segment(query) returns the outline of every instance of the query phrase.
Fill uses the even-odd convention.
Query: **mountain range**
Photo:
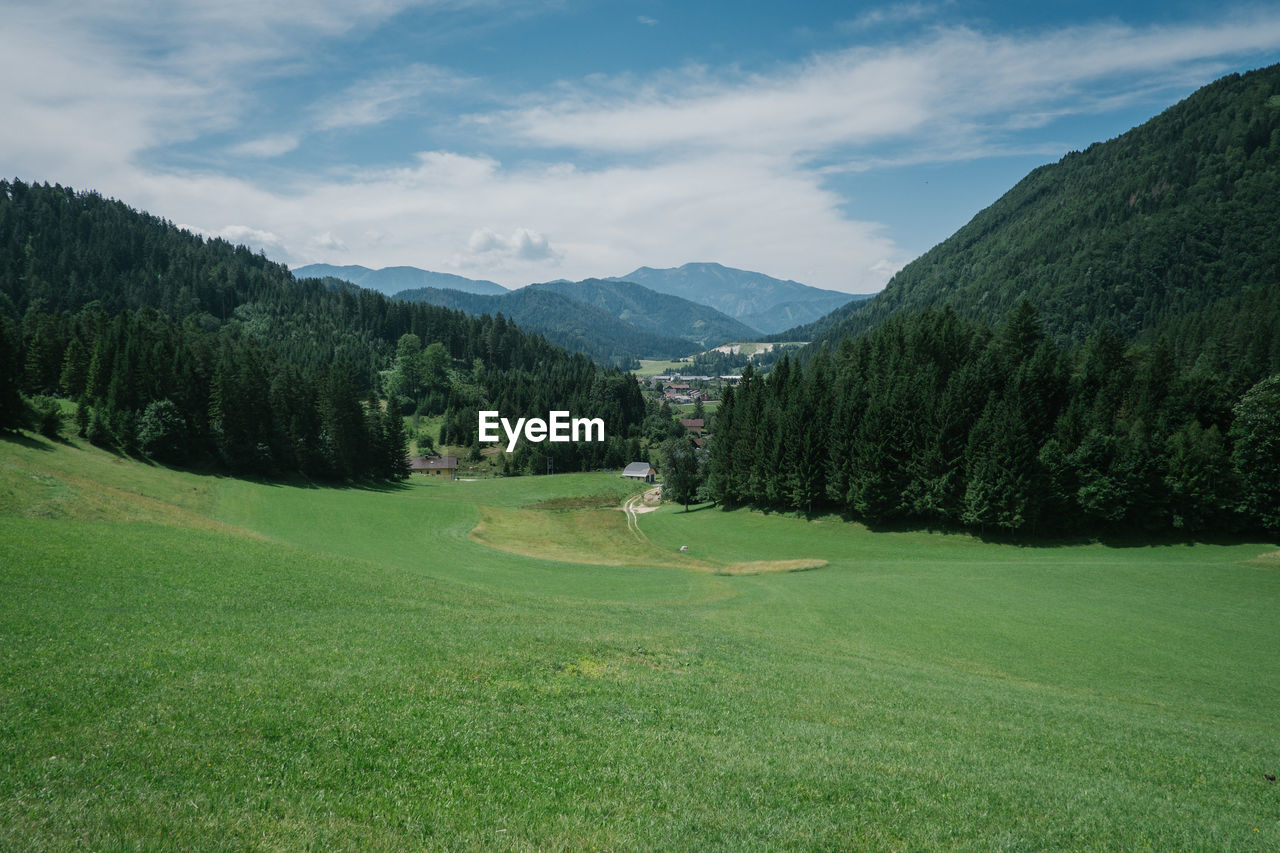
[[[760,273],[731,268],[717,263],[688,263],[676,268],[660,269],[641,267],[626,275],[609,279],[636,283],[657,292],[681,297],[712,307],[767,335],[813,321],[853,301],[866,300],[870,295],[856,295],[812,287],[792,280],[782,280]]]
[[[390,295],[400,291],[425,287],[456,290],[467,293],[486,295],[501,295],[509,292],[507,288],[492,281],[471,279],[453,274],[434,272],[409,266],[388,267],[375,270],[359,265],[336,266],[327,264],[311,264],[292,270],[297,278],[333,278]]]
[[[421,302],[462,311],[473,316],[502,314],[526,331],[540,334],[549,341],[604,363],[619,363],[634,358],[672,359],[687,356],[705,347],[676,335],[674,330],[665,334],[640,328],[615,316],[605,309],[540,286],[532,286],[496,295],[471,294],[452,289],[420,288],[398,292],[393,298],[409,302]]]
[[[630,281],[590,279],[580,282],[559,281],[530,285],[527,289],[556,293],[579,302],[602,309],[611,315],[640,329],[658,335],[672,335],[697,344],[704,350],[728,341],[746,340],[759,337],[760,331],[695,300],[657,291]]]
[[[561,280],[510,290],[494,282],[402,266],[375,270],[360,266],[307,265],[293,270],[298,278],[332,278],[413,301],[424,301],[474,313],[500,312],[555,342],[597,358],[619,360],[623,357],[672,358],[729,341],[753,339],[819,319],[844,304],[869,298],[812,287],[796,282],[712,263],[691,263],[664,270],[644,266],[625,276],[574,282]],[[518,293],[532,289],[565,297],[560,300]],[[693,349],[676,342],[676,338],[698,346]],[[466,299],[454,294],[485,297],[481,299]],[[598,310],[582,311],[582,304]]]

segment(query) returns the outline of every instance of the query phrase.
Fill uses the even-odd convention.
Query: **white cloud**
[[[422,101],[430,95],[453,94],[469,84],[468,80],[447,70],[424,64],[411,64],[358,82],[315,108],[319,129],[349,128],[379,124],[404,112],[422,108]]]
[[[287,263],[290,256],[285,240],[271,231],[250,226],[234,224],[212,229],[190,224],[179,223],[175,226],[208,239],[220,238],[234,245],[243,245],[257,252],[262,251],[273,260]]]
[[[370,30],[410,7],[449,9],[500,6],[503,0],[276,0],[97,0],[4,0],[5,44],[0,56],[0,108],[0,159],[22,165],[28,175],[99,186],[104,176],[167,145],[239,131],[247,117],[265,111],[255,92],[262,80],[304,73],[324,62],[323,42]],[[320,108],[314,118],[321,128],[351,127],[382,122],[434,86],[459,85],[460,79],[425,65],[415,65],[357,84]],[[258,135],[218,147],[239,157],[276,158],[297,149],[306,128]]]
[[[93,36],[77,31],[53,32],[19,15],[6,21],[5,48],[0,53],[0,100],[0,160],[20,168],[33,177],[85,183],[119,167],[120,163],[147,147],[192,138],[221,124],[202,106],[215,96],[200,83],[123,63],[102,51]]]
[[[287,254],[286,241],[272,231],[244,225],[228,225],[207,235],[220,237],[236,245],[244,245],[256,251],[263,251],[275,259]]]
[[[945,139],[972,148],[974,140],[997,139],[1005,132],[1040,125],[1056,117],[1089,112],[1139,91],[1149,95],[1154,87],[1176,92],[1188,65],[1195,65],[1200,79],[1211,75],[1224,58],[1280,47],[1280,13],[1272,12],[1205,25],[1138,29],[1116,25],[1078,27],[1029,37],[985,34],[962,28],[938,30],[918,42],[881,48],[855,48],[814,57],[810,61],[768,74],[721,73],[718,78],[702,69],[655,79],[624,92],[606,82],[571,88],[534,106],[507,112],[504,128],[532,144],[628,154],[731,150],[804,156],[836,149],[867,150],[878,144],[936,147]]]
[[[313,250],[325,252],[345,252],[349,251],[347,244],[328,230],[323,233],[315,236],[308,244]]]
[[[853,19],[840,23],[839,28],[847,32],[857,33],[861,31],[884,25],[925,20],[935,15],[943,6],[952,5],[951,3],[931,3],[909,2],[895,4],[866,10]]]
[[[495,250],[504,244],[501,237],[491,230],[486,228],[473,231],[468,241],[467,248],[468,252],[474,255],[484,254]]]
[[[473,231],[467,242],[467,252],[474,256],[488,255],[496,253],[524,261],[541,261],[559,258],[558,253],[553,250],[547,238],[536,231],[526,228],[518,228],[509,236],[505,237],[487,228],[482,228]]]
[[[1008,37],[959,28],[935,30],[913,42],[836,51],[761,73],[701,68],[566,83],[537,92],[492,92],[515,106],[469,116],[474,138],[468,150],[426,151],[391,167],[302,172],[288,158],[310,130],[370,127],[431,105],[453,86],[492,86],[420,63],[361,79],[302,111],[297,128],[267,132],[242,129],[258,81],[311,61],[315,46],[385,21],[408,4],[229,0],[225,2],[10,3],[0,79],[23,81],[0,89],[0,162],[20,176],[92,188],[176,221],[188,222],[292,264],[331,260],[372,266],[411,264],[519,285],[555,274],[573,279],[708,259],[849,292],[875,291],[908,257],[869,212],[857,217],[860,200],[839,197],[828,182],[834,173],[1034,151],[1053,157],[1053,146],[1024,132],[1062,118],[1187,91],[1224,70],[1227,58],[1280,47],[1280,11],[1164,29],[1092,26]],[[160,147],[204,139],[219,153],[274,160],[266,177],[177,166],[154,155]],[[143,54],[109,33],[142,31],[155,48]],[[892,14],[913,15],[926,7],[907,4]]]
[[[648,16],[640,15],[642,16],[637,16],[636,21],[643,25],[653,27],[659,24],[658,20]]]
[[[288,153],[297,149],[301,141],[297,134],[275,134],[243,142],[231,147],[230,153],[241,156],[260,158],[274,158]]]
[[[272,255],[292,264],[326,261],[380,266],[407,264],[496,280],[514,286],[554,277],[580,278],[625,272],[642,265],[674,266],[692,259],[710,259],[812,283],[860,292],[877,289],[884,281],[882,258],[895,265],[907,260],[875,223],[851,222],[839,213],[840,198],[822,188],[819,175],[785,170],[766,157],[718,156],[646,167],[624,165],[585,171],[565,165],[505,169],[491,159],[439,153],[421,155],[413,168],[360,173],[320,182],[296,192],[269,192],[235,179],[159,176],[138,186],[134,202],[179,221],[218,222],[247,209],[295,252]],[[320,247],[314,237],[340,225],[347,251]]]
[[[244,225],[230,225],[218,230],[216,234],[231,242],[256,247],[281,246],[282,242],[279,236],[270,231],[259,229]]]

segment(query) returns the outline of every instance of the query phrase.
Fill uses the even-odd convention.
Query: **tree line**
[[[738,388],[728,390],[716,413],[704,494],[725,504],[842,512],[875,524],[920,523],[1039,535],[1117,530],[1180,531],[1280,530],[1280,375],[1234,380],[1214,372],[1205,358],[1180,363],[1165,338],[1133,347],[1111,329],[1102,329],[1074,348],[1047,336],[1036,310],[1024,299],[996,330],[946,309],[893,317],[859,338],[843,340],[834,353],[823,349],[806,363],[784,358],[767,377],[748,367]]]

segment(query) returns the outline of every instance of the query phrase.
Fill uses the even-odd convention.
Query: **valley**
[[[1112,22],[1063,31],[1024,55],[1042,95],[1013,98],[1002,117],[940,102],[1003,98],[1016,73],[990,78],[982,26],[963,27],[931,62],[967,56],[963,74],[917,73],[953,96],[901,100],[871,47],[770,67],[684,65],[648,81],[641,110],[598,110],[644,78],[568,75],[548,89],[414,61],[403,43],[359,80],[341,63],[278,118],[280,134],[205,116],[167,116],[194,138],[138,141],[96,188],[0,178],[0,850],[1045,850],[1280,850],[1280,242],[1280,64],[1201,79],[1236,62],[1190,48],[1280,32],[1238,23],[1215,39],[1154,23],[1142,41]],[[36,88],[14,123],[37,142],[18,153],[115,137],[27,116],[88,101]],[[943,216],[949,197],[995,200],[910,262],[894,240]],[[955,4],[826,21],[825,39],[909,23],[959,13]],[[857,295],[701,260],[727,245],[748,264],[853,289],[889,280],[877,295]],[[1167,96],[1159,108],[1068,150],[1105,112]],[[275,84],[207,100],[190,80],[168,104],[249,103]],[[1039,53],[1087,35],[1105,46],[1052,68]],[[383,36],[400,38],[443,11],[404,8]],[[553,3],[561,16],[521,44],[549,47],[579,7]],[[789,38],[767,26],[767,42],[818,44],[788,6]],[[985,45],[1007,58],[1029,34],[1021,25]],[[122,181],[158,209],[151,213],[105,194]],[[159,68],[183,51],[152,43],[137,55]],[[990,174],[1030,158],[1024,178],[991,186]],[[358,42],[370,34],[333,9],[333,27]],[[413,142],[399,153],[378,143],[392,126]],[[145,181],[129,170],[153,157],[170,158]],[[200,163],[199,193],[171,195]],[[858,92],[887,92],[890,116]],[[276,62],[282,92],[299,66]],[[785,156],[758,156],[798,132]],[[667,34],[643,15],[626,26]],[[67,155],[54,165],[110,162]]]

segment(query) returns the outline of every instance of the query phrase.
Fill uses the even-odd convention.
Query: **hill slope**
[[[500,295],[508,292],[507,288],[492,281],[472,279],[452,274],[429,271],[409,266],[388,267],[374,270],[359,265],[335,266],[324,264],[312,264],[294,269],[295,276],[302,278],[335,278],[390,295],[408,289],[427,287],[456,290],[468,293],[488,295]]]
[[[661,269],[642,267],[624,276],[613,277],[609,280],[633,282],[658,292],[677,296],[712,307],[729,316],[766,333],[779,332],[791,326],[813,321],[858,297],[849,294],[811,287],[794,281],[777,279],[764,274],[726,267],[717,263],[689,263],[677,268]]]
[[[418,288],[397,293],[395,298],[411,302],[427,303],[465,312],[474,316],[503,314],[522,328],[542,335],[552,342],[603,362],[617,361],[625,357],[678,358],[695,352],[700,348],[689,340],[643,330],[614,316],[602,308],[575,300],[553,290],[524,288],[500,296],[471,294],[436,288]]]
[[[610,280],[590,279],[580,282],[559,281],[532,285],[528,288],[557,293],[576,301],[602,309],[611,315],[636,327],[656,334],[679,337],[693,342],[705,349],[733,340],[753,339],[759,337],[759,331],[710,307],[695,301],[659,292],[631,282]]]
[[[0,696],[5,697],[0,849],[206,849],[212,837],[233,840],[225,846],[378,850],[483,849],[985,849],[993,838],[1075,849],[1262,850],[1280,847],[1274,788],[1280,660],[1274,653],[1275,600],[1280,593],[1275,545],[1017,548],[939,534],[870,532],[859,526],[753,513],[683,512],[669,505],[639,517],[640,542],[615,507],[630,488],[604,473],[440,483],[394,489],[310,489],[195,475],[121,459],[75,442],[0,440]],[[752,579],[658,567],[592,565],[578,559],[539,559],[482,545],[473,534],[486,518],[488,535],[535,529],[529,543],[580,549],[584,538],[605,545],[590,564],[643,550],[727,561],[828,560],[828,569]]]
[[[1158,116],[1116,138],[1037,169],[951,237],[902,269],[882,292],[864,307],[845,305],[824,322],[830,327],[820,338],[831,343],[872,328],[894,314],[951,304],[960,314],[993,323],[1024,295],[1038,308],[1047,330],[1058,337],[1080,342],[1102,324],[1110,324],[1126,338],[1163,330],[1188,352],[1219,333],[1229,338],[1234,349],[1268,345],[1280,336],[1280,233],[1276,204],[1280,196],[1280,65],[1215,81]]]

